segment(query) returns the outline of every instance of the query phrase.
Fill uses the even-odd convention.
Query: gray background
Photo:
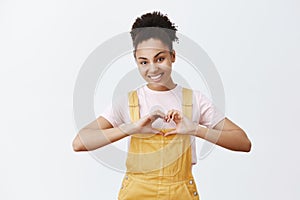
[[[299,182],[300,175],[299,168],[300,158],[297,154],[299,151],[297,145],[300,138],[297,128],[300,97],[297,87],[300,83],[298,76],[300,64],[299,58],[300,46],[300,4],[297,0],[209,1],[115,1],[15,1],[1,0],[0,5],[0,51],[1,129],[0,150],[1,154],[0,175],[0,199],[90,199],[116,199],[123,174],[110,169],[100,164],[87,153],[76,153],[72,151],[71,143],[78,130],[75,126],[72,107],[74,83],[81,66],[90,53],[101,43],[115,35],[129,30],[135,18],[148,11],[159,10],[165,13],[177,24],[180,32],[195,41],[206,51],[217,67],[223,82],[226,98],[226,115],[246,131],[254,145],[250,154],[234,152],[218,147],[207,157],[199,162],[193,170],[202,200],[211,200],[228,199],[232,200],[273,199],[300,199]],[[96,113],[101,112],[101,106],[95,105]]]

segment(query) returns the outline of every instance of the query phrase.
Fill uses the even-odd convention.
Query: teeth
[[[151,79],[158,79],[162,76],[162,72],[161,74],[159,74],[155,76],[150,76]]]

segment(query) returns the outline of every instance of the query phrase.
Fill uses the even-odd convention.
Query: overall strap
[[[191,120],[192,120],[192,115],[193,111],[192,107],[193,103],[193,91],[190,89],[186,88],[182,88],[182,100],[183,98],[182,105],[182,110],[183,114]]]
[[[140,116],[139,109],[139,105],[137,91],[135,90],[130,92],[129,91],[128,97],[129,103],[130,117],[132,122],[134,122],[138,120],[139,120]]]

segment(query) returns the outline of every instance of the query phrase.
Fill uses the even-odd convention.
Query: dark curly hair
[[[177,29],[175,25],[171,22],[167,16],[168,15],[163,15],[162,13],[155,11],[154,12],[145,14],[140,17],[137,18],[132,26],[131,31],[130,33],[132,38],[134,49],[135,51],[136,49],[138,44],[142,42],[151,38],[159,39],[160,40],[165,44],[168,46],[170,51],[173,50],[173,43],[174,41],[178,41],[176,34]]]

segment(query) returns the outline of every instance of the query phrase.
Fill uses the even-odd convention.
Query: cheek
[[[159,66],[159,68],[164,69],[162,70],[167,71],[171,70],[172,66],[169,62],[163,62],[165,63],[160,63]]]
[[[144,76],[145,74],[145,70],[146,72],[145,68],[141,67],[138,67],[138,68],[140,75]]]
[[[166,60],[162,61],[164,62],[160,62],[156,63],[156,66],[160,67],[163,68],[161,67],[165,68],[171,64]]]

